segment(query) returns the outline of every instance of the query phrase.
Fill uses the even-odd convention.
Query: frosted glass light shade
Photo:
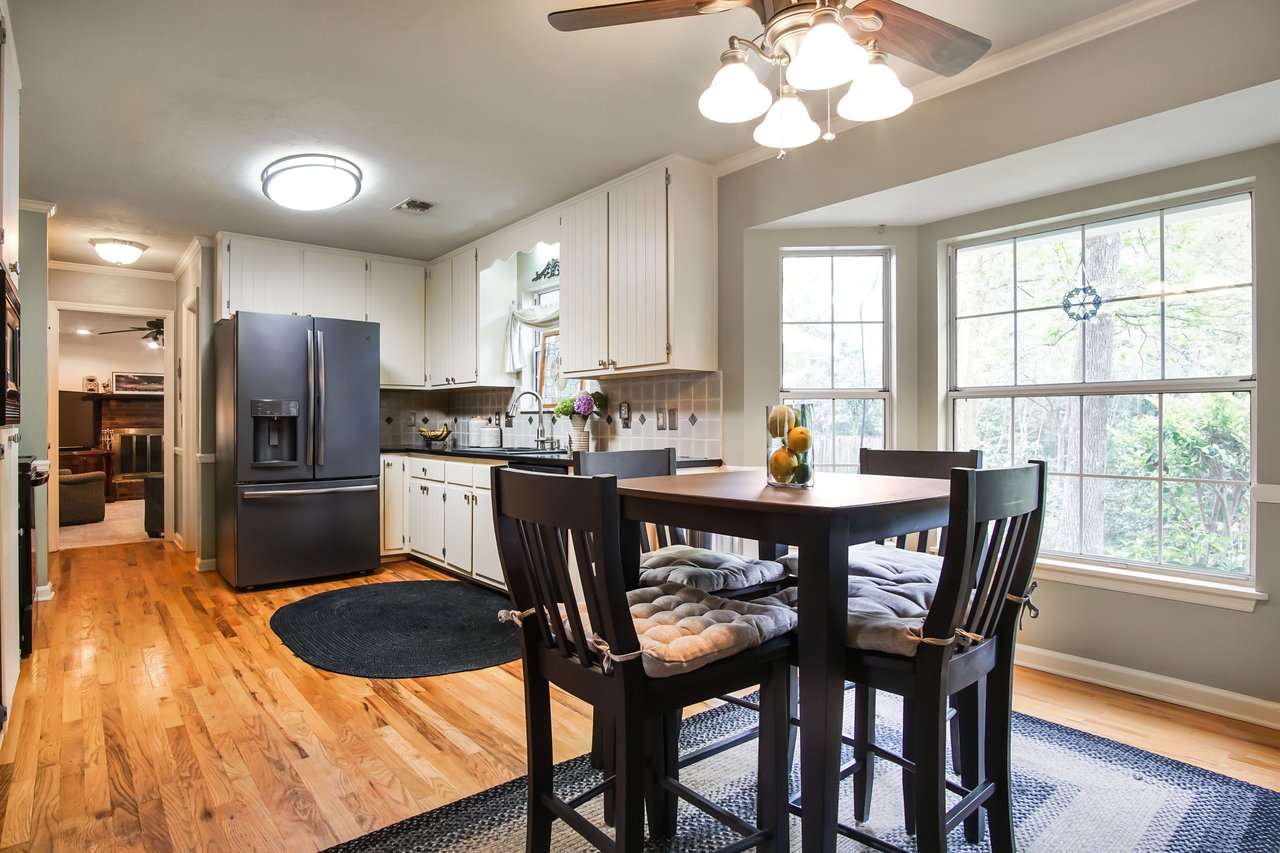
[[[730,51],[737,56],[726,55],[722,57],[722,66],[717,72],[710,85],[699,98],[698,107],[702,115],[711,120],[724,123],[739,123],[759,117],[769,109],[772,99],[770,91],[762,84],[747,64],[745,55],[738,51]]]
[[[135,263],[148,247],[142,244],[130,241],[106,238],[89,240],[96,252],[101,258],[109,263],[120,265],[129,265]]]
[[[794,88],[788,85],[783,85],[780,99],[770,108],[763,121],[754,131],[753,138],[761,146],[783,150],[797,148],[811,143],[818,139],[821,131],[819,125],[811,119],[804,105],[800,100]]]
[[[882,57],[873,57],[870,64],[856,75],[847,93],[837,104],[837,114],[850,121],[866,122],[884,119],[902,113],[912,105],[914,98],[912,92],[901,84],[895,72],[885,64]]]
[[[786,78],[790,85],[803,90],[823,90],[848,83],[868,61],[867,51],[855,43],[842,24],[839,12],[831,8],[822,8],[810,17],[810,29],[801,40],[797,55],[787,67]]]
[[[362,172],[355,164],[342,158],[328,155],[298,155],[280,159],[267,166],[261,176],[264,195],[279,205],[296,210],[317,210],[335,207],[354,199],[361,189]]]

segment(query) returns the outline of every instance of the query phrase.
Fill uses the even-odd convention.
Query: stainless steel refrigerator
[[[216,448],[215,473],[217,569],[237,589],[375,569],[379,563],[379,327],[377,323],[242,311],[215,326]]]

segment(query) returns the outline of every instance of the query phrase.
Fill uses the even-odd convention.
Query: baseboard
[[[1280,729],[1280,703],[1161,675],[1044,649],[1018,644],[1015,663],[1022,666],[1191,708],[1274,729]]]
[[[48,601],[53,599],[55,594],[51,583],[42,584],[37,586],[35,592],[37,601]]]
[[[185,541],[181,534],[175,532],[172,540],[177,548],[182,551],[195,550],[193,549],[188,549],[185,545]]]
[[[197,561],[197,571],[203,573],[216,571],[216,559],[202,559]]]

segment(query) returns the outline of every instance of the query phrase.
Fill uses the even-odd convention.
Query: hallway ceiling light
[[[89,241],[99,256],[107,262],[118,265],[129,265],[135,263],[148,247],[140,243],[118,239],[98,238]]]
[[[75,334],[84,336],[92,334],[92,330],[85,328],[78,328],[75,330]]]
[[[363,176],[359,167],[344,158],[328,155],[309,154],[285,157],[271,163],[263,171],[261,177],[263,192],[271,200],[284,207],[297,210],[321,210],[336,207],[354,199],[360,191]]]

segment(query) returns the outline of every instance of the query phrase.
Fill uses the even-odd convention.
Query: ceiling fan
[[[884,61],[888,53],[944,76],[955,76],[983,56],[992,46],[988,39],[891,0],[635,0],[627,2],[558,11],[547,16],[552,26],[563,32],[716,13],[745,7],[757,13],[764,32],[751,40],[731,36],[729,47],[721,56],[722,67],[698,104],[703,114],[714,121],[741,122],[769,113],[754,135],[760,144],[785,150],[817,140],[820,130],[797,95],[800,90],[827,90],[851,82],[849,93],[839,102],[838,114],[853,121],[870,121],[898,114],[910,106],[914,98]],[[750,53],[781,69],[777,102],[746,64]]]
[[[164,320],[158,318],[145,321],[145,326],[135,326],[123,329],[104,331],[99,332],[100,335],[109,335],[136,332],[143,332],[141,339],[153,348],[162,348],[164,343]]]

